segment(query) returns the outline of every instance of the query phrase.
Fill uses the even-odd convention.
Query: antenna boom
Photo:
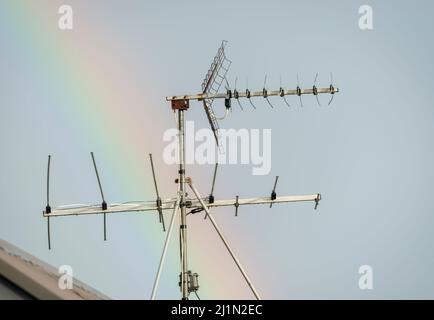
[[[71,208],[60,208],[54,209],[49,213],[44,212],[44,217],[72,216],[96,214],[130,212],[153,211],[159,210],[154,201],[142,201],[144,202],[139,202],[120,204],[112,204],[108,205],[106,210],[102,210],[100,205],[94,205]],[[314,202],[320,198],[320,194],[312,194],[310,195],[281,196],[272,201],[269,197],[246,198],[237,200],[239,205],[254,205],[275,203],[306,202]],[[203,198],[209,208],[216,207],[220,207],[235,206],[235,199],[230,199],[216,200],[212,203],[208,203],[208,197]],[[167,199],[162,201],[161,208],[163,210],[173,210],[175,199]],[[201,208],[202,206],[197,199],[186,199],[187,208]]]
[[[194,100],[201,101],[205,99],[223,99],[227,98],[227,93],[207,94],[201,93],[189,95],[171,96],[167,96],[166,101]],[[314,94],[314,88],[308,88],[306,89],[300,89],[300,92],[296,89],[283,90],[283,96],[298,95],[307,95]],[[263,97],[263,91],[261,90],[259,91],[251,91],[247,94],[248,93],[242,91],[238,92],[239,98],[247,98],[250,93],[250,97]],[[339,92],[339,88],[333,88],[328,87],[324,88],[316,88],[318,94],[334,94]],[[271,91],[267,91],[268,96],[282,96],[282,91],[278,90]]]

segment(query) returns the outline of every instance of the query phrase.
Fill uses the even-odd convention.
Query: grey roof
[[[0,299],[47,299],[82,300],[101,300],[109,298],[96,290],[86,285],[77,279],[73,278],[73,288],[64,290],[60,289],[58,285],[59,275],[56,269],[42,261],[5,241],[0,239]]]

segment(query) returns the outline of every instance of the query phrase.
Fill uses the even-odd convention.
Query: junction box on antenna
[[[175,100],[171,102],[172,110],[184,110],[184,111],[189,109],[189,100]]]

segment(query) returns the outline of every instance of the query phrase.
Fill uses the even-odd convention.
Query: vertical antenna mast
[[[178,109],[178,113],[179,145],[179,181],[180,203],[181,218],[180,225],[180,247],[181,269],[181,273],[180,277],[181,281],[180,286],[181,286],[182,300],[187,300],[189,295],[188,286],[188,271],[187,248],[187,228],[186,207],[185,172],[185,126],[184,111],[188,109],[189,104],[187,102],[184,106]]]

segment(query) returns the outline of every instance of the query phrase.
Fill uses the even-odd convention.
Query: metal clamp
[[[321,199],[321,193],[320,195],[318,192],[317,197],[315,200],[315,205],[314,210],[317,210],[318,204],[319,206],[319,202]]]

